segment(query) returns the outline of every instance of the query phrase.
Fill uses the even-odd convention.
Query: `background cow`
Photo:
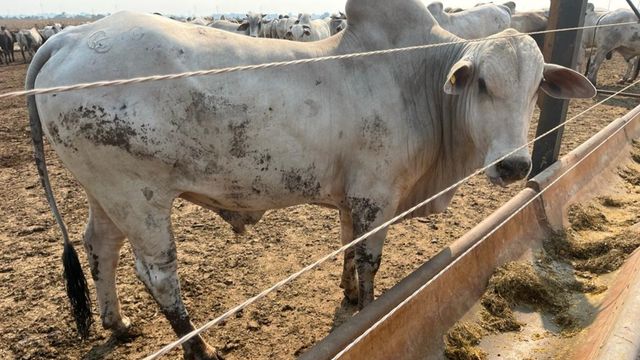
[[[304,42],[308,42],[321,40],[331,36],[329,26],[326,21],[318,19],[316,20],[311,20],[311,16],[308,14],[301,14],[299,17],[297,22],[289,28],[285,35],[285,39],[295,41]]]
[[[619,9],[598,16],[597,25],[607,25],[634,22],[637,24],[628,25],[621,25],[595,29],[594,33],[588,34],[585,32],[586,37],[583,36],[583,42],[593,47],[593,54],[590,58],[587,74],[588,79],[595,85],[597,81],[598,71],[603,61],[613,52],[617,52],[624,57],[628,64],[626,73],[621,81],[625,81],[633,76],[633,71],[635,64],[635,59],[640,53],[640,24],[637,23],[638,19],[631,10]],[[592,35],[593,43],[589,43],[588,35]],[[597,13],[590,11],[590,17],[593,18]],[[584,44],[582,48],[587,48]]]
[[[442,2],[435,2],[428,5],[428,9],[441,27],[458,36],[465,39],[474,39],[486,37],[499,32],[508,28],[511,21],[511,16],[510,11],[506,6],[489,4],[479,6],[455,13],[445,13]]]
[[[3,26],[0,29],[0,50],[2,50],[2,56],[4,61],[7,65],[11,62],[15,62],[14,51],[14,42],[13,37],[10,31]]]
[[[342,11],[337,14],[332,14],[329,18],[325,19],[325,20],[329,26],[330,31],[330,35],[332,36],[343,30],[347,28],[347,20],[346,16]]]
[[[29,60],[30,62],[35,53],[43,43],[43,38],[35,27],[27,30],[21,30],[17,32],[17,39],[24,62],[27,62],[25,54],[25,50],[29,55]]]
[[[238,27],[238,31],[247,31],[249,36],[254,37],[259,37],[262,25],[262,20],[267,16],[264,14],[256,13],[252,12],[248,12],[246,16],[242,23]]]

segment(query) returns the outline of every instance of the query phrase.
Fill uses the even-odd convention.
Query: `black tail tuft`
[[[72,311],[74,316],[78,331],[82,338],[88,338],[89,330],[93,321],[91,311],[91,300],[88,289],[87,283],[76,252],[71,243],[65,243],[63,253],[64,276],[66,284],[67,295],[70,300]]]

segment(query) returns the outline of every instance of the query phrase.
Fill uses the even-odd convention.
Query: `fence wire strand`
[[[486,38],[420,45],[382,50],[319,57],[286,61],[211,69],[161,75],[157,75],[115,80],[109,80],[37,89],[9,92],[0,95],[0,99],[13,97],[59,93],[77,90],[84,90],[104,87],[128,85],[159,81],[173,80],[210,75],[218,75],[245,71],[270,69],[281,67],[330,61],[406,52],[428,49],[459,44],[465,44],[527,36],[573,31],[595,28],[599,28],[639,24],[636,22],[621,23],[548,30],[533,32],[498,36]]]

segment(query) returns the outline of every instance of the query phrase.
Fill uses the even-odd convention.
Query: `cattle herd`
[[[518,12],[512,2],[501,5],[485,4],[457,12],[438,2],[425,6],[420,0],[347,0],[345,11],[320,20],[308,15],[270,17],[250,11],[244,19],[191,19],[180,21],[157,14],[121,12],[86,25],[2,32],[30,55],[27,89],[153,74],[295,60],[429,44],[448,45],[389,57],[355,57],[346,61],[318,61],[302,66],[227,73],[170,82],[152,82],[132,86],[28,97],[28,106],[37,167],[50,205],[63,234],[65,279],[79,333],[86,336],[91,325],[91,305],[84,277],[53,196],[46,167],[43,136],[86,191],[90,210],[84,241],[96,290],[102,325],[122,337],[132,331],[129,319],[122,313],[115,284],[119,250],[127,237],[136,256],[136,271],[179,337],[194,330],[181,295],[171,220],[172,202],[179,197],[216,212],[237,231],[260,220],[265,211],[306,203],[320,204],[340,211],[342,242],[346,244],[483,166],[491,183],[504,187],[527,176],[532,165],[527,145],[528,128],[539,90],[555,98],[591,98],[597,93],[593,85],[577,71],[545,62],[536,41],[517,33],[546,29],[548,11]],[[374,300],[374,279],[380,265],[386,232],[379,231],[345,252],[341,285],[347,300],[362,308]],[[599,59],[616,50],[630,60],[636,55],[622,36],[614,49],[610,37],[601,37],[598,30],[582,48],[596,51],[588,73],[594,76]],[[186,358],[216,358],[215,351],[198,335],[183,344]],[[455,192],[451,190],[411,216],[444,211]],[[463,44],[458,40],[484,37],[501,34],[491,41]],[[396,19],[422,24],[407,28]],[[594,22],[603,22],[608,17],[599,15]],[[620,21],[616,12],[611,13],[612,21]]]
[[[620,83],[630,82],[636,79],[640,70],[638,63],[640,52],[640,24],[614,27],[606,27],[613,24],[633,22],[637,20],[636,15],[629,9],[620,9],[609,11],[595,8],[593,4],[589,3],[585,15],[585,27],[604,25],[598,29],[584,29],[577,69],[584,73],[595,84],[597,80],[598,70],[604,60],[610,59],[614,51],[624,57],[628,64],[627,71],[621,76]],[[310,14],[300,13],[296,16],[285,14],[274,16],[258,13],[248,12],[244,18],[228,18],[223,15],[216,19],[212,17],[190,17],[181,19],[171,16],[173,20],[185,22],[197,26],[205,26],[249,36],[305,42],[321,40],[336,34],[347,27],[348,20],[344,12],[337,12],[325,18],[313,19]],[[512,1],[499,5],[480,3],[469,9],[446,7],[440,1],[429,4],[428,9],[442,27],[464,39],[476,39],[486,37],[508,28],[512,28],[524,33],[543,31],[547,29],[549,13],[548,9],[521,12],[516,10],[516,4]],[[20,51],[24,62],[29,61],[40,46],[49,38],[64,29],[63,25],[57,23],[40,28],[10,30],[2,25],[0,32],[0,64],[8,64],[15,61],[14,51]],[[535,39],[541,46],[543,36],[537,35]]]

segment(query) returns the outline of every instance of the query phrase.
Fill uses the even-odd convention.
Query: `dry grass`
[[[454,360],[482,360],[487,358],[487,354],[476,346],[479,345],[482,335],[482,329],[475,325],[466,323],[458,323],[453,329],[449,331],[445,337],[445,355],[447,359]]]
[[[572,204],[568,210],[568,216],[572,229],[577,230],[595,230],[600,231],[604,229],[607,223],[607,220],[603,213],[595,206],[591,204],[584,206],[580,204]]]

